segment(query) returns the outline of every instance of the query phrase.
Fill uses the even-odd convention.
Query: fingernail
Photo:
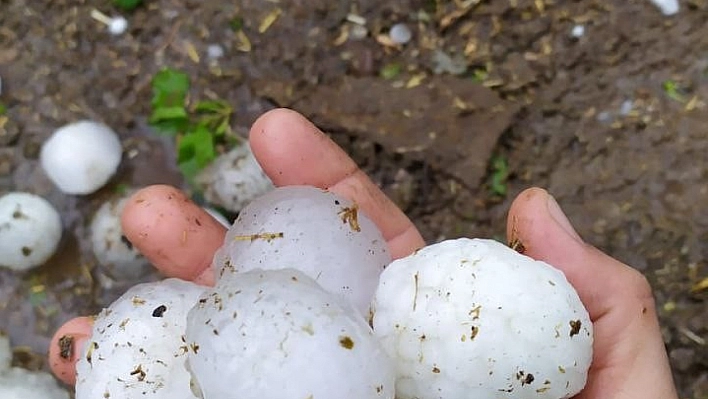
[[[549,213],[556,223],[570,236],[578,241],[582,242],[582,239],[575,230],[555,199],[552,195],[548,195],[547,202],[547,206]]]

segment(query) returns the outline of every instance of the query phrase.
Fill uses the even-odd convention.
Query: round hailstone
[[[80,121],[63,127],[55,131],[51,137],[43,144],[40,155],[40,160],[42,167],[47,175],[61,191],[67,194],[78,195],[90,194],[104,186],[115,173],[121,161],[122,151],[120,140],[114,131],[105,125],[90,121]]]
[[[259,165],[252,152],[248,142],[244,142],[227,153],[220,156],[199,174],[195,179],[196,184],[203,192],[204,198],[210,203],[235,213],[239,211],[255,198],[269,191],[274,188],[273,184]]]
[[[90,229],[90,235],[93,252],[101,266],[112,278],[122,280],[135,280],[145,275],[151,268],[150,262],[138,252],[123,234],[121,223],[121,213],[128,199],[124,197],[110,200],[104,203],[96,212],[91,222]]]
[[[558,399],[573,396],[584,387],[592,356],[592,323],[576,292],[560,271],[543,262],[535,261],[493,240],[460,239],[446,241],[426,247],[408,257],[395,261],[384,271],[375,297],[373,326],[375,333],[396,363],[397,376],[396,395],[398,399],[519,398],[535,398]]]
[[[205,288],[191,283],[176,279],[169,279],[156,283],[146,283],[135,286],[98,315],[94,323],[92,336],[77,364],[76,399],[108,398],[112,399],[147,398],[161,398],[180,399],[193,398],[189,373],[184,366],[189,348],[184,339],[187,314]]]
[[[19,271],[23,271],[44,264],[55,252],[62,236],[62,225],[60,215],[50,203],[43,198],[29,193],[13,192],[0,197],[0,265]]]
[[[69,393],[58,385],[56,381],[49,373],[29,371],[21,368],[11,367],[12,355],[9,339],[0,333],[0,398],[5,399],[69,399]]]
[[[363,314],[367,315],[381,271],[392,261],[385,241],[375,224],[359,210],[355,204],[330,192],[307,186],[288,186],[275,189],[254,201],[241,211],[237,219],[227,233],[224,244],[216,253],[214,263],[216,275],[221,279],[239,278],[238,272],[256,269],[274,269],[291,268],[298,269],[317,281],[323,288],[344,298]]]
[[[128,22],[123,16],[119,16],[111,19],[107,27],[110,34],[115,35],[119,35],[124,34],[128,27]]]
[[[187,341],[193,350],[189,354],[189,367],[204,399],[221,398],[257,399],[266,398],[292,399],[315,398],[362,399],[394,398],[394,375],[391,363],[364,318],[355,316],[353,309],[337,297],[325,291],[311,279],[297,270],[285,269],[280,270],[255,270],[243,273],[232,281],[218,283],[216,287],[205,292],[188,316]]]
[[[390,28],[389,32],[389,36],[392,41],[397,44],[405,44],[409,42],[412,37],[412,33],[409,27],[404,23],[397,23]]]

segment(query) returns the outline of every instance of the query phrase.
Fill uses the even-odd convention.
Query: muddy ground
[[[43,195],[62,211],[66,232],[59,254],[38,270],[23,275],[0,271],[0,328],[10,333],[19,363],[41,368],[51,332],[70,316],[92,313],[115,298],[128,283],[108,280],[94,259],[86,239],[86,226],[94,209],[122,188],[157,183],[183,184],[175,166],[173,142],[157,136],[147,125],[151,77],[164,66],[190,73],[193,98],[221,98],[235,105],[234,128],[243,133],[259,114],[278,105],[297,109],[327,130],[415,221],[428,241],[460,236],[503,237],[506,210],[516,193],[529,186],[547,187],[567,212],[580,234],[589,242],[642,271],[652,283],[677,383],[683,398],[708,398],[708,289],[692,289],[708,275],[708,170],[705,165],[708,137],[708,1],[684,0],[680,14],[666,18],[647,0],[372,1],[295,1],[147,0],[144,6],[126,15],[130,24],[127,34],[112,37],[89,13],[94,8],[111,15],[118,13],[108,0],[0,0],[0,101],[8,110],[0,129],[0,192],[23,189]],[[55,190],[37,165],[40,144],[56,127],[81,118],[99,119],[115,128],[123,139],[126,154],[118,176],[103,191],[88,197],[68,197]],[[406,45],[391,44],[385,33],[396,22],[405,22],[414,34]],[[224,48],[223,58],[209,59],[206,49],[215,44]],[[570,33],[576,25],[584,26],[584,35],[575,38]]]

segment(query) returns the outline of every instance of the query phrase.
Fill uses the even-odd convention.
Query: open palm
[[[578,398],[677,398],[660,332],[649,285],[639,273],[582,242],[552,197],[541,189],[529,189],[517,197],[509,211],[508,239],[521,241],[527,255],[547,262],[562,270],[578,291],[593,320],[595,333],[594,356],[587,385]],[[329,189],[356,202],[379,227],[387,241],[394,259],[405,256],[424,245],[422,237],[410,220],[380,191],[346,154],[305,118],[292,111],[280,109],[265,114],[251,127],[250,142],[256,157],[276,185],[305,184]],[[222,243],[225,229],[175,188],[166,186],[153,186],[142,190],[132,197],[123,214],[123,230],[130,241],[167,276],[181,278],[207,285],[214,283],[210,265],[213,254]],[[76,353],[68,359],[60,356],[58,340],[67,335],[74,337],[76,351],[91,334],[90,318],[79,318],[68,322],[55,335],[50,348],[50,363],[56,375],[67,383],[73,384],[75,380],[74,363],[80,354]]]

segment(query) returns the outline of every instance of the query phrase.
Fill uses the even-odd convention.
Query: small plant
[[[7,113],[7,109],[5,105],[1,103],[0,104],[0,116],[2,116],[6,114]]]
[[[138,7],[142,4],[142,0],[113,0],[113,5],[122,10],[127,12],[132,11]]]
[[[507,193],[507,180],[509,172],[508,169],[508,164],[506,159],[504,156],[498,155],[492,159],[492,172],[490,186],[492,193],[499,196],[505,196]]]
[[[667,96],[672,99],[679,102],[685,102],[685,98],[681,92],[680,86],[675,82],[671,80],[666,80],[668,81],[663,82],[662,86]]]
[[[177,158],[178,166],[189,182],[218,155],[217,147],[226,144],[234,144],[236,140],[232,133],[230,121],[233,110],[229,104],[220,100],[209,100],[197,101],[191,107],[188,95],[190,84],[188,75],[183,72],[174,69],[166,68],[156,74],[152,82],[153,95],[152,102],[152,110],[149,120],[150,124],[161,133],[175,136],[177,144]]]
[[[380,76],[384,79],[390,80],[396,78],[400,74],[402,70],[402,66],[397,63],[389,63],[383,67],[380,71]]]

